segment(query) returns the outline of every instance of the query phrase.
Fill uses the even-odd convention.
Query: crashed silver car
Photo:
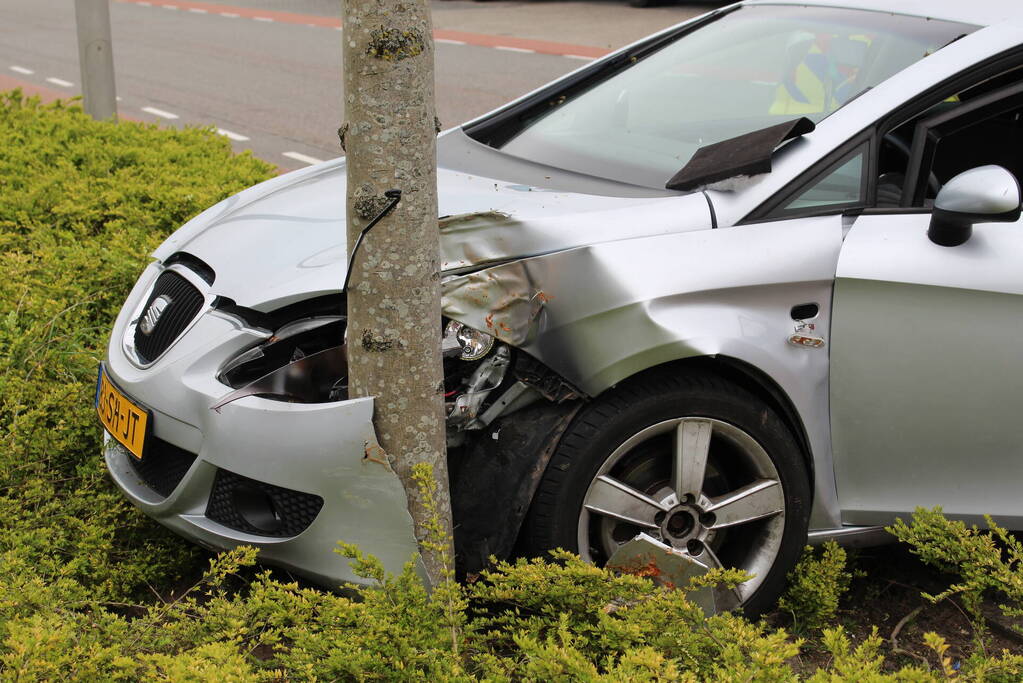
[[[713,596],[716,609],[769,606],[806,540],[869,543],[883,539],[882,526],[920,506],[940,506],[952,517],[977,521],[987,512],[1006,528],[1023,529],[1023,434],[1019,421],[1023,379],[1023,247],[1019,182],[1023,169],[1023,11],[1017,1],[747,0],[655,34],[438,138],[444,353],[450,470],[459,570],[471,575],[489,560],[565,547],[598,564],[637,559],[636,545],[687,562],[689,568],[739,567],[754,578]],[[358,544],[397,571],[416,549],[403,489],[376,451],[372,398],[348,399],[343,339],[345,328],[344,159],[279,177],[245,191],[194,217],[156,250],[116,321],[96,392],[109,472],[130,500],[155,520],[209,549],[258,545],[263,560],[327,585],[356,579],[333,549],[338,538]]]

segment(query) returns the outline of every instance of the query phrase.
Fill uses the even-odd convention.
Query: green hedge
[[[232,155],[228,142],[209,129],[167,130],[130,123],[96,123],[68,104],[43,105],[16,92],[0,94],[0,285],[0,429],[0,676],[5,680],[421,680],[794,681],[800,644],[785,632],[729,614],[707,618],[679,592],[656,588],[642,578],[614,575],[563,553],[554,560],[502,564],[467,586],[448,581],[429,594],[410,570],[395,579],[351,546],[340,549],[380,587],[347,596],[303,587],[248,568],[256,553],[245,547],[214,559],[202,580],[181,596],[181,577],[195,574],[202,555],[141,516],[108,484],[100,455],[100,436],[92,405],[96,368],[117,310],[150,253],[167,233],[207,206],[274,173],[272,167],[247,155]],[[928,635],[932,663],[886,669],[877,635],[856,645],[838,628],[825,631],[818,646],[831,654],[825,667],[811,674],[812,681],[1020,680],[1023,658],[1007,654],[978,655],[955,672],[939,637]],[[997,573],[999,549],[963,528],[942,526],[938,514],[921,526],[899,528],[925,557],[964,557],[991,570],[971,575],[960,593],[971,597],[992,586],[1019,600],[1018,565]],[[794,576],[798,592],[785,602],[805,630],[829,619],[848,580],[841,553],[833,547],[803,561]]]
[[[194,569],[195,551],[142,518],[109,484],[99,455],[100,433],[92,406],[96,373],[116,313],[154,248],[174,229],[204,208],[274,174],[273,167],[248,155],[233,156],[228,141],[207,129],[172,130],[132,123],[96,122],[69,104],[43,105],[16,92],[0,93],[0,401],[0,619],[24,614],[35,605],[78,599],[126,600],[149,584],[162,584]]]

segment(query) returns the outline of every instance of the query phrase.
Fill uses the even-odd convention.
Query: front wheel
[[[585,560],[603,565],[618,547],[643,532],[684,553],[705,567],[736,567],[754,576],[733,591],[719,590],[714,599],[720,610],[742,607],[752,615],[771,606],[805,543],[809,512],[809,480],[801,452],[793,436],[774,411],[739,386],[713,376],[680,376],[641,379],[624,384],[599,398],[580,413],[562,439],[539,486],[524,527],[524,545],[535,554],[558,546],[575,551]]]

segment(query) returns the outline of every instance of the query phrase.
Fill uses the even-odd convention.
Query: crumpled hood
[[[217,273],[212,292],[255,310],[269,311],[312,296],[337,292],[344,281],[347,262],[344,213],[346,182],[343,158],[275,178],[239,193],[201,213],[168,238],[152,255],[161,261],[178,251],[187,251],[209,264]],[[711,227],[710,211],[703,194],[665,197],[614,197],[548,190],[440,168],[438,180],[442,267],[445,271],[473,270],[484,264],[554,252],[588,244]]]

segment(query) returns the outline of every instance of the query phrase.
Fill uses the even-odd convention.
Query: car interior
[[[1016,69],[973,86],[928,108],[925,112],[893,129],[883,137],[879,159],[876,207],[886,208],[931,206],[940,188],[958,174],[976,167],[991,164],[1002,166],[1014,174],[1018,181],[1023,181],[1023,80],[1023,70]]]

